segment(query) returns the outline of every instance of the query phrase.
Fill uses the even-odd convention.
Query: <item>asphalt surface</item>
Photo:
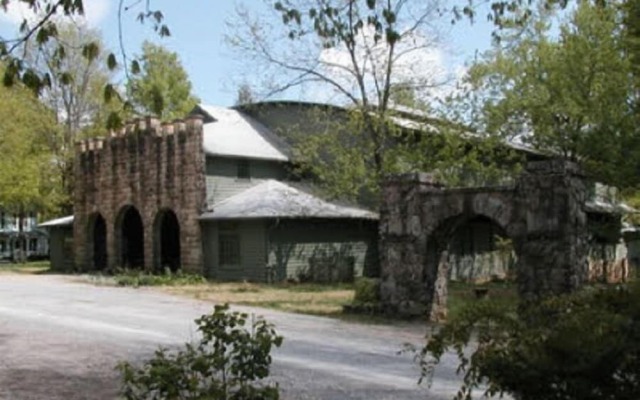
[[[74,282],[69,277],[47,276],[0,275],[0,399],[117,399],[120,378],[114,367],[121,360],[137,362],[149,357],[157,347],[179,345],[196,337],[194,319],[211,310],[212,304],[169,295],[146,289],[103,287]],[[326,318],[284,313],[264,309],[237,307],[262,316],[274,324],[286,342],[275,352],[271,379],[279,383],[283,399],[451,399],[459,385],[452,357],[446,358],[439,368],[431,387],[417,385],[419,371],[408,354],[398,354],[405,343],[421,344],[426,327],[420,324],[400,324],[393,326],[358,324]]]

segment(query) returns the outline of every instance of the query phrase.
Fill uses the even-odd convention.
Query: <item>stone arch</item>
[[[103,216],[98,212],[91,214],[88,220],[86,238],[87,236],[87,248],[88,252],[87,257],[87,262],[91,269],[98,270],[104,270],[107,266],[108,257],[107,254],[107,233],[106,222]]]
[[[517,254],[516,277],[519,296],[524,301],[535,301],[547,296],[569,292],[581,287],[588,279],[587,244],[588,237],[586,207],[587,193],[584,176],[576,164],[562,160],[529,161],[513,185],[503,187],[445,188],[432,174],[414,173],[390,177],[383,187],[380,214],[380,237],[379,248],[381,264],[380,300],[384,308],[394,313],[409,314],[425,314],[434,320],[442,316],[442,293],[446,293],[442,268],[438,268],[448,235],[466,218],[483,216],[497,223],[512,240],[514,250]]]
[[[154,234],[154,270],[161,272],[168,268],[173,272],[178,271],[181,267],[181,253],[180,224],[177,215],[172,209],[162,209],[157,214],[154,223],[153,236]]]
[[[121,208],[115,222],[116,252],[119,267],[127,268],[140,269],[144,268],[144,226],[142,218],[137,208],[131,205],[128,205]]]

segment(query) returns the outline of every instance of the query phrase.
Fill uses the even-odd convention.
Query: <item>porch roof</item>
[[[73,225],[74,217],[72,214],[71,216],[67,216],[59,218],[46,221],[38,225],[38,227],[43,228],[57,227],[66,226],[71,226]]]
[[[302,218],[349,219],[378,220],[378,214],[359,208],[343,206],[328,202],[315,196],[276,180],[268,180],[247,190],[226,199],[214,205],[212,211],[202,214],[200,220],[257,219],[264,218]]]

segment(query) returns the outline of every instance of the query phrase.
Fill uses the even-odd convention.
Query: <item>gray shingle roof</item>
[[[224,200],[214,205],[212,211],[201,215],[200,219],[205,220],[276,218],[341,218],[354,219],[377,220],[378,216],[376,213],[358,208],[342,206],[328,202],[278,181],[268,180],[249,189]]]

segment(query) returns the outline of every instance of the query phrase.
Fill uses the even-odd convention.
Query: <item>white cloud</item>
[[[392,64],[393,70],[391,80],[391,84],[404,84],[415,88],[418,95],[425,98],[435,96],[441,97],[445,95],[447,82],[453,80],[459,71],[452,73],[448,71],[445,62],[445,51],[434,41],[417,31],[406,33],[396,46]],[[355,52],[358,63],[370,95],[375,96],[376,83],[380,85],[383,83],[384,73],[389,63],[389,48],[384,38],[375,43],[373,30],[365,28],[361,31]],[[322,50],[318,58],[323,73],[353,93],[357,93],[356,79],[353,73],[354,65],[347,49],[342,46]],[[330,93],[314,93],[325,98]]]
[[[85,22],[92,27],[96,27],[103,21],[110,11],[111,1],[109,0],[84,0],[85,14],[83,17],[75,17],[76,21],[81,22]],[[9,2],[6,12],[0,10],[0,20],[16,25],[20,25],[26,17],[29,22],[33,22],[37,20],[37,13],[34,13],[25,3],[13,0]]]

